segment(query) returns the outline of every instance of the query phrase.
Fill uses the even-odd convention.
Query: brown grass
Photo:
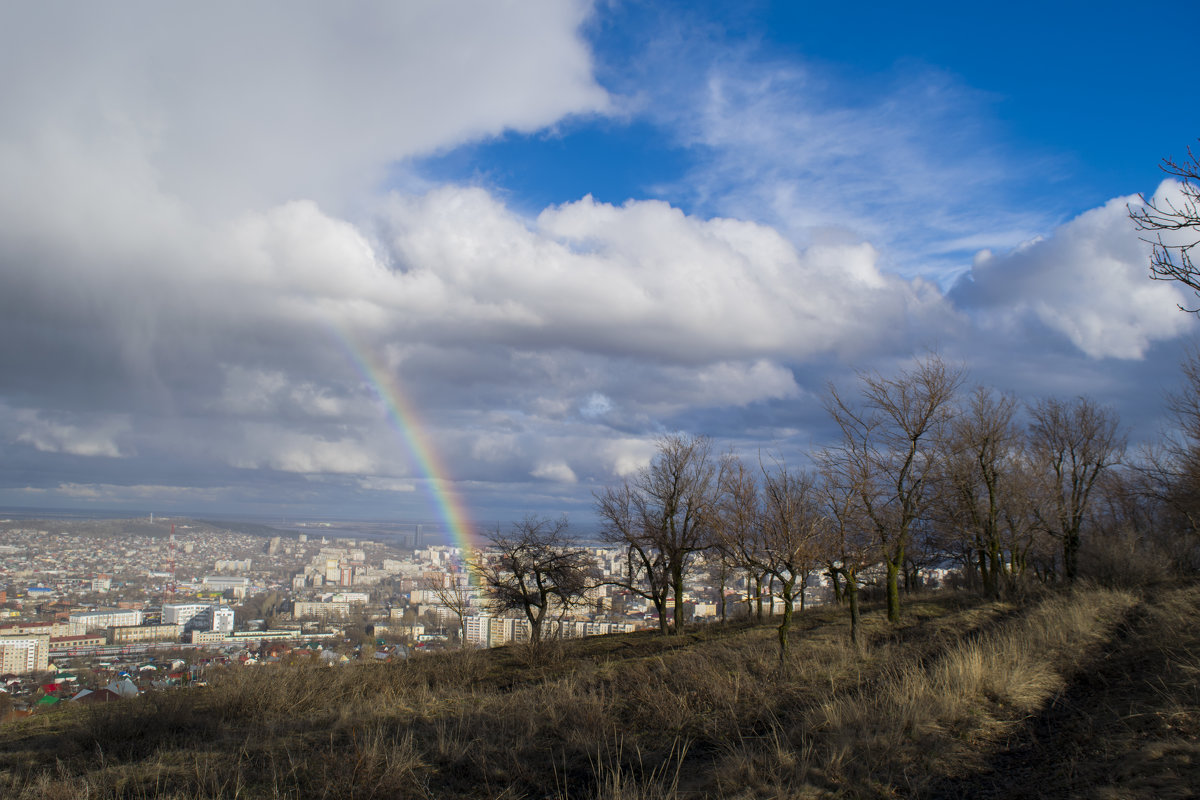
[[[1073,679],[1102,657],[1102,645],[1120,637],[1136,609],[1144,625],[1163,626],[1196,619],[1196,592],[1164,590],[1152,605],[1127,592],[1090,588],[1038,598],[1025,605],[980,602],[965,596],[941,596],[908,603],[904,624],[889,628],[879,609],[867,609],[862,647],[851,646],[840,609],[818,609],[797,616],[792,659],[780,668],[772,627],[709,626],[667,640],[648,633],[551,644],[537,652],[517,647],[420,657],[403,664],[370,664],[332,668],[310,665],[232,669],[206,689],[170,692],[99,707],[67,708],[0,728],[0,795],[9,798],[333,798],[416,797],[608,798],[924,796],[986,773],[1035,718],[1071,689]],[[1172,685],[1143,712],[1181,730],[1197,725],[1195,697],[1179,688],[1200,669],[1193,649],[1162,655],[1176,665]]]

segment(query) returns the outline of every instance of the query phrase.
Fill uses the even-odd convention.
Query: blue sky
[[[1152,438],[1163,422],[1161,397],[1196,329],[1177,288],[1147,280],[1146,253],[1125,213],[1139,192],[1172,192],[1156,166],[1200,137],[1187,45],[1176,32],[1197,27],[1194,4],[1016,3],[999,10],[940,4],[534,2],[505,4],[460,0],[427,6],[375,2],[174,9],[128,4],[6,8],[0,49],[0,276],[8,290],[0,299],[0,505],[433,520],[429,476],[390,425],[377,396],[347,357],[346,342],[373,357],[401,389],[445,468],[444,483],[481,522],[560,511],[587,525],[593,493],[645,464],[662,432],[701,433],[749,455],[766,449],[798,461],[833,435],[821,405],[830,382],[852,388],[856,369],[894,371],[931,347],[967,365],[975,381],[1028,397],[1087,394],[1119,410],[1134,442]]]
[[[766,70],[799,66],[814,72],[832,101],[850,108],[871,104],[908,84],[940,79],[964,103],[962,123],[980,129],[977,145],[1009,156],[1034,181],[1058,184],[1064,214],[1104,202],[1116,187],[1150,192],[1159,183],[1158,160],[1194,139],[1196,111],[1179,93],[1191,63],[1187,46],[1171,46],[1170,29],[1196,17],[1189,3],[1161,4],[1150,13],[1135,13],[1128,3],[1012,3],[1000,15],[993,9],[959,3],[837,5],[818,3],[752,3],[619,3],[586,30],[605,84],[617,90],[646,91],[644,60],[665,30],[684,41],[684,57],[669,65],[662,56],[653,63],[685,75],[715,67],[732,58]],[[508,135],[460,148],[425,161],[431,177],[458,180],[493,180],[535,207],[572,200],[588,192],[608,202],[659,196],[657,189],[706,155],[689,151],[672,129],[635,114],[632,118],[573,120],[531,135]]]

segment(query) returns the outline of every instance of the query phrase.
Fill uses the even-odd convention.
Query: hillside
[[[866,611],[867,644],[854,648],[838,608],[799,613],[790,662],[779,666],[773,627],[709,625],[666,640],[648,632],[551,644],[536,653],[522,647],[418,657],[406,663],[327,668],[313,665],[237,668],[207,688],[163,693],[103,706],[67,708],[0,727],[0,795],[9,798],[505,797],[510,798],[827,797],[1185,797],[1200,780],[1200,586],[1123,591],[1089,588],[1011,603],[988,603],[953,594],[909,600],[901,627],[887,628],[879,608]]]

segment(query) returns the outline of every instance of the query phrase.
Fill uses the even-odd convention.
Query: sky
[[[1029,399],[1086,395],[1116,410],[1132,443],[1151,441],[1166,425],[1163,400],[1198,329],[1178,286],[1148,280],[1148,250],[1127,218],[1140,196],[1178,194],[1157,166],[1200,138],[1200,107],[1185,80],[1194,58],[1177,34],[1200,23],[1195,3],[1007,3],[1002,10],[959,3],[655,2],[553,0],[396,2],[0,3],[0,506],[305,518],[428,521],[486,527],[536,513],[594,524],[593,494],[645,467],[664,433],[709,435],[719,449],[800,462],[835,436],[824,406],[831,384],[852,395],[860,371],[891,374],[932,350],[968,369],[968,380]]]

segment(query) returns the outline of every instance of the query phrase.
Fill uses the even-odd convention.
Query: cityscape
[[[0,521],[0,671],[11,697],[26,708],[49,697],[67,700],[90,688],[93,692],[123,673],[138,685],[177,685],[194,680],[201,664],[270,661],[299,646],[313,647],[335,663],[407,657],[413,650],[466,646],[487,647],[529,640],[529,621],[518,613],[493,614],[468,564],[488,557],[488,551],[422,542],[422,524],[388,542],[330,536],[328,523],[300,523],[275,533],[259,525],[252,534],[193,520],[160,517],[133,520],[73,521]],[[621,548],[600,545],[586,547],[600,571],[581,602],[556,619],[547,636],[566,638],[658,628],[654,605],[616,586],[628,568]],[[684,598],[689,622],[719,619],[721,591],[726,592],[726,616],[745,615],[747,586],[735,579],[722,589],[708,579],[702,563]],[[92,686],[54,680],[55,692],[40,692],[46,673],[77,674],[82,670],[92,676]],[[830,601],[828,577],[813,573],[805,602],[811,605]],[[438,588],[458,591],[459,604]]]

